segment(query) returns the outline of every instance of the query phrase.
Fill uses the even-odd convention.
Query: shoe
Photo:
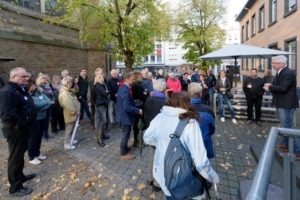
[[[31,188],[21,187],[20,189],[13,193],[10,193],[11,196],[15,196],[20,197],[30,194],[33,190]]]
[[[23,179],[23,183],[30,180],[35,178],[36,176],[36,174],[32,173],[34,174],[26,175],[24,181]]]
[[[75,149],[75,146],[67,144],[64,144],[64,149]]]
[[[237,123],[236,119],[232,119],[232,121],[234,124],[238,124]]]
[[[34,159],[29,161],[30,164],[32,164],[36,165],[41,163],[41,162],[36,156]]]
[[[78,140],[73,140],[72,144],[74,144],[78,143]]]
[[[120,155],[120,159],[123,160],[130,160],[135,159],[135,156],[129,153],[125,154],[127,155],[121,156]]]
[[[221,122],[225,122],[225,118],[223,117],[221,117]]]
[[[255,122],[257,123],[257,126],[261,127],[262,125],[263,124],[259,121]]]
[[[103,139],[110,139],[110,136],[108,136],[104,134]]]
[[[153,184],[152,189],[152,191],[158,192],[162,190],[160,187],[156,186]]]
[[[276,146],[276,149],[286,151],[288,151],[288,149],[285,145],[281,144],[280,144]]]
[[[93,125],[91,125],[91,129],[94,130],[95,128],[95,126]]]
[[[300,160],[300,154],[293,154],[295,155],[295,159],[298,160]],[[281,157],[284,157],[284,153],[279,153],[280,158]]]
[[[99,146],[104,147],[105,146],[105,142],[104,144],[103,140],[97,140],[97,144],[98,142]]]
[[[79,122],[80,125],[83,125],[84,123],[83,119],[82,121],[81,119]]]
[[[252,124],[252,120],[248,120],[247,124],[248,122],[248,125],[251,125]]]
[[[41,154],[37,157],[39,160],[45,160],[47,157]]]
[[[147,182],[149,186],[153,186],[153,181],[151,181],[147,180]]]
[[[54,136],[50,135],[49,136],[48,134],[47,139],[52,138],[54,138]]]

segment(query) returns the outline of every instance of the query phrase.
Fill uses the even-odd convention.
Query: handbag
[[[226,92],[225,94],[228,99],[233,99],[234,97],[234,95],[230,92]]]
[[[135,99],[134,102],[134,107],[141,108],[139,109],[143,108],[144,102],[143,101],[139,99]]]

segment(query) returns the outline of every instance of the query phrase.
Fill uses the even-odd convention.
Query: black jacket
[[[96,106],[105,105],[110,102],[108,97],[109,94],[107,86],[105,84],[97,83],[98,84],[94,85],[94,96],[95,94],[94,99],[95,97],[94,101]]]
[[[160,79],[164,79],[166,78],[162,75],[158,74],[156,77],[156,80]]]
[[[265,81],[261,78],[260,77],[254,78],[248,77],[244,80],[243,85],[243,92],[245,93],[246,97],[255,98],[259,97],[260,98],[262,97],[265,91],[263,88],[265,83]],[[249,88],[250,87],[252,88]]]
[[[179,78],[182,87],[182,91],[183,90],[187,91],[188,90],[188,86],[191,82],[189,79],[185,80],[184,81],[182,77],[180,80]]]
[[[151,97],[146,101],[144,109],[144,117],[147,129],[149,127],[150,123],[156,116],[156,115],[160,113],[160,111],[164,105],[164,100],[166,99],[159,97]]]
[[[205,79],[208,85],[207,84],[208,88],[210,88],[214,87],[216,83],[216,79],[214,75],[212,74],[209,76],[205,76]]]
[[[220,77],[216,82],[215,88],[219,94],[222,94],[222,91],[220,91],[221,88],[225,88],[226,90],[226,92],[230,92],[231,88],[231,84],[229,78],[226,77],[225,81],[225,85],[224,86]]]
[[[137,83],[134,83],[132,87],[132,96],[133,100],[139,99],[143,101],[144,102],[146,102],[148,95],[143,92],[145,92],[145,88],[142,87],[141,84]]]
[[[118,93],[119,83],[120,82],[119,78],[112,78],[111,76],[111,78],[107,80],[107,84],[109,91],[111,100],[114,101],[116,101],[117,98],[116,97],[117,91]]]
[[[269,88],[273,95],[273,105],[277,108],[289,109],[298,108],[299,106],[298,97],[296,91],[296,76],[294,72],[292,71],[287,67],[283,68],[279,75],[275,78],[273,83]]]
[[[29,125],[35,121],[37,117],[37,113],[35,105],[31,96],[25,86],[23,90],[21,86],[16,83],[12,82],[8,82],[0,91],[0,117],[2,121],[3,125],[8,125],[17,129],[22,130],[25,132],[29,132]]]
[[[3,86],[4,87],[5,84],[1,76],[0,79],[0,90]]]
[[[78,97],[80,97],[81,95],[81,97],[86,99],[87,97],[88,88],[89,86],[88,78],[87,76],[84,80],[81,76],[79,76],[78,81],[79,92],[75,95]]]

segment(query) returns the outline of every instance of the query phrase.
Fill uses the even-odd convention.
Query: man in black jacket
[[[109,91],[110,97],[110,101],[108,107],[108,112],[110,123],[112,124],[116,123],[115,117],[116,113],[116,106],[117,94],[119,86],[119,83],[120,81],[118,77],[118,73],[117,70],[113,69],[112,71],[111,69],[111,78],[107,80],[107,84]]]
[[[211,75],[211,70],[208,69],[206,72],[205,81],[206,79],[208,86],[207,84],[208,88],[209,100],[208,102],[210,106],[211,103],[213,98],[213,88],[214,88],[216,83],[216,79],[214,75],[212,73]]]
[[[295,109],[299,107],[298,97],[296,91],[296,74],[291,70],[287,66],[287,58],[284,56],[276,56],[272,58],[272,65],[273,69],[277,71],[273,84],[267,83],[265,84],[264,89],[271,91],[273,95],[273,105],[276,107],[280,124],[284,128],[292,128],[293,116]],[[299,143],[297,138],[294,138],[294,152],[297,160],[300,160],[300,148]],[[275,147],[280,150],[288,151],[288,137],[284,136],[282,143]]]
[[[263,79],[259,77],[257,77],[257,69],[251,69],[250,77],[248,77],[244,80],[243,85],[243,90],[245,94],[247,103],[247,108],[248,124],[250,125],[252,124],[253,110],[253,104],[255,107],[255,117],[257,125],[260,127],[262,126],[260,119],[261,117],[261,110],[262,100],[264,93],[265,90],[263,88],[265,83]]]
[[[0,116],[3,124],[2,131],[4,136],[7,140],[9,149],[8,168],[8,179],[10,184],[9,193],[13,196],[23,196],[32,192],[32,189],[24,187],[23,183],[37,176],[33,174],[25,176],[23,173],[24,163],[24,155],[27,150],[29,136],[32,129],[32,123],[36,120],[37,114],[35,105],[26,87],[29,77],[24,68],[15,68],[10,71],[10,80],[0,91],[0,109],[1,107]]]
[[[76,95],[81,106],[80,111],[81,115],[80,116],[80,122],[79,122],[81,125],[84,124],[83,118],[84,114],[85,111],[86,113],[86,114],[90,120],[91,115],[88,104],[87,99],[87,95],[89,84],[88,79],[86,73],[87,75],[87,73],[86,69],[82,69],[80,72],[79,78],[78,79],[78,83],[79,91]]]

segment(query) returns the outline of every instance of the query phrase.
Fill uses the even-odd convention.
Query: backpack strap
[[[180,138],[183,131],[185,127],[189,120],[189,118],[185,118],[185,119],[179,121],[179,122],[174,133],[175,134],[171,134],[170,137],[174,136],[178,136],[176,137]]]
[[[202,184],[202,185],[204,188],[207,194],[209,200],[210,198],[211,200],[211,196],[210,195],[208,186],[207,181],[196,169],[192,172],[193,174],[193,175],[199,179]]]

